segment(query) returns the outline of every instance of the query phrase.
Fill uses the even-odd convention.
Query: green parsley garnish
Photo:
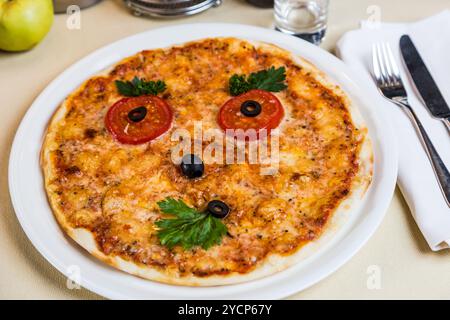
[[[231,96],[236,96],[246,92],[253,89],[259,89],[274,92],[278,92],[287,88],[285,81],[286,77],[286,71],[285,67],[280,67],[276,70],[273,66],[268,69],[253,73],[247,76],[234,74],[229,80],[229,88]]]
[[[179,245],[187,250],[200,245],[205,250],[217,244],[220,244],[223,236],[227,234],[227,228],[220,219],[209,214],[200,212],[195,209],[188,206],[181,200],[176,200],[170,197],[157,203],[163,213],[173,215],[175,218],[161,219],[155,222],[159,229],[157,235],[161,244],[170,248]]]
[[[156,95],[161,92],[162,92],[166,89],[166,85],[164,81],[159,80],[155,81],[147,81],[143,78],[139,79],[138,77],[134,77],[132,81],[124,81],[116,80],[115,83],[119,93],[125,96],[134,97],[144,95]]]

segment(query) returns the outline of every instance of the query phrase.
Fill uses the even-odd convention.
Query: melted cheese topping
[[[118,256],[128,261],[181,277],[187,275],[203,277],[211,275],[225,275],[232,272],[249,273],[272,254],[289,255],[320,235],[328,218],[350,191],[358,168],[358,154],[363,134],[354,126],[344,98],[323,85],[306,70],[292,61],[287,53],[281,50],[268,51],[238,39],[208,39],[165,50],[144,51],[121,62],[108,75],[91,78],[65,102],[68,110],[64,118],[54,124],[56,133],[51,145],[51,170],[55,175],[47,187],[48,194],[72,228],[85,228],[94,234],[99,250],[109,256]],[[289,89],[276,94],[285,108],[285,116],[280,126],[280,169],[275,175],[261,175],[259,164],[207,164],[203,177],[195,181],[186,179],[171,159],[171,132],[182,127],[192,133],[194,121],[202,121],[203,129],[219,128],[216,121],[218,110],[230,97],[228,93],[228,80],[232,74],[248,74],[272,66],[286,66]],[[138,146],[123,145],[114,140],[104,126],[104,117],[109,107],[121,98],[114,84],[114,80],[131,80],[135,75],[150,80],[164,79],[168,88],[162,96],[174,109],[174,120],[171,130],[155,140]],[[176,248],[171,251],[159,244],[154,222],[162,217],[156,203],[168,196],[182,199],[190,205],[203,209],[210,199],[220,199],[227,203],[233,211],[224,221],[231,235],[223,238],[222,243],[206,251],[199,248],[188,251]]]

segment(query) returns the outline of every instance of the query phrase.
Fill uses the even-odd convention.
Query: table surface
[[[218,22],[245,23],[269,28],[273,22],[271,9],[254,8],[243,0],[225,0],[221,6],[195,16],[173,20],[146,19],[133,16],[124,6],[121,0],[105,0],[98,5],[81,11],[81,30],[71,30],[66,27],[67,15],[57,15],[53,27],[43,42],[29,52],[14,54],[0,52],[0,88],[2,124],[0,131],[0,251],[2,255],[0,266],[0,299],[101,299],[101,297],[84,289],[68,289],[66,278],[55,269],[36,251],[23,232],[13,211],[8,191],[7,172],[9,154],[15,132],[23,116],[32,102],[51,80],[69,66],[90,52],[114,41],[139,32],[165,25],[198,22]],[[450,249],[435,253],[430,250],[419,231],[401,194],[397,188],[384,221],[371,239],[353,258],[335,273],[313,286],[289,298],[296,299],[379,299],[383,298],[424,299],[450,298]],[[449,0],[414,1],[408,0],[332,0],[330,6],[329,27],[322,47],[333,52],[336,41],[347,31],[357,28],[359,21],[369,17],[368,8],[374,5],[380,6],[382,21],[399,22],[415,21],[450,8]]]

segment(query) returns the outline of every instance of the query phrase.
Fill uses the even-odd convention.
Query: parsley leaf
[[[229,89],[231,95],[236,96],[246,92],[252,89],[259,89],[274,92],[278,92],[288,88],[285,82],[286,78],[286,71],[285,67],[280,67],[276,69],[273,66],[268,69],[259,71],[251,74],[247,76],[234,74],[229,80]]]
[[[180,244],[186,251],[196,246],[200,246],[205,250],[221,242],[222,237],[227,234],[227,228],[220,219],[209,214],[200,212],[195,209],[188,206],[181,200],[176,200],[172,198],[167,198],[157,203],[163,213],[175,216],[174,218],[165,219],[161,219],[155,222],[159,229],[157,235],[161,244],[170,248],[170,249]]]
[[[250,90],[250,85],[246,80],[244,75],[240,75],[234,74],[229,80],[229,86],[230,94],[233,96],[237,96]]]
[[[161,92],[162,92],[166,89],[166,85],[164,81],[159,80],[155,81],[147,81],[143,78],[139,79],[138,77],[134,77],[132,81],[124,81],[116,80],[115,82],[117,89],[119,93],[125,96],[135,97],[138,96],[151,94],[152,95],[156,95]]]

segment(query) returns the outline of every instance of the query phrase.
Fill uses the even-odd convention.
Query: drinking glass
[[[326,31],[328,10],[329,0],[275,0],[274,5],[275,28],[279,31],[299,37],[315,44],[319,44],[324,36]]]

